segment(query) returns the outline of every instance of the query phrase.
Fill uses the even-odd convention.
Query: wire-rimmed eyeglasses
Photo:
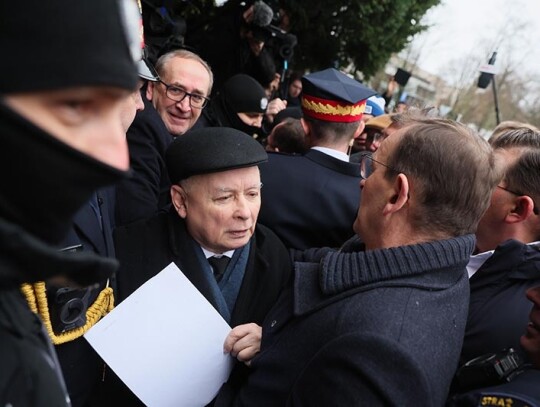
[[[184,100],[188,95],[191,107],[201,109],[206,106],[210,99],[206,97],[199,94],[190,93],[179,87],[174,85],[167,84],[161,80],[158,81],[166,87],[166,96],[170,99],[176,102],[180,102]]]
[[[391,167],[377,160],[373,159],[371,155],[366,154],[361,157],[360,162],[360,175],[362,179],[366,179],[370,176],[373,171],[373,166],[372,162],[374,162],[385,167],[390,170],[394,172],[399,173],[400,172]]]
[[[514,195],[519,196],[527,196],[531,197],[529,195],[514,191],[505,187],[503,187],[499,185],[497,185],[497,187]],[[539,215],[540,214],[540,210],[539,209],[534,202],[534,199],[533,202],[534,206],[533,208],[533,212],[535,215]]]

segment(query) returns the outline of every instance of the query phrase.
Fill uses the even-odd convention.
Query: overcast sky
[[[496,48],[487,44],[499,44],[499,54],[497,60],[510,56],[520,61],[527,61],[523,65],[524,69],[534,73],[536,77],[540,79],[540,0],[516,0],[512,1],[494,0],[443,0],[440,5],[431,9],[426,15],[423,22],[433,26],[429,30],[418,36],[413,41],[414,48],[420,49],[419,66],[432,73],[445,76],[448,63],[472,52],[478,54],[487,61],[489,54],[485,48]],[[511,35],[510,25],[525,27],[517,37]],[[508,47],[514,48],[509,51]]]

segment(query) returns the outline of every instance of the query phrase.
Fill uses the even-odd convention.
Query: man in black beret
[[[348,150],[352,144],[353,139],[361,134],[364,127],[362,118],[367,98],[376,93],[334,68],[303,76],[302,110],[303,114],[301,122],[306,134],[306,141],[309,149],[306,154],[293,156],[273,152],[269,154],[269,162],[261,168],[261,178],[265,186],[260,221],[274,231],[288,248],[303,249],[326,246],[338,247],[354,234],[352,226],[360,200],[360,177],[358,165],[349,162]]]
[[[136,89],[137,77],[135,61],[140,58],[139,17],[136,5],[130,1],[95,0],[90,2],[74,2],[69,0],[31,1],[25,2],[0,2],[0,44],[4,57],[0,66],[0,178],[0,239],[2,248],[0,258],[0,406],[69,406],[70,402],[49,336],[51,329],[50,324],[43,324],[35,312],[44,307],[45,298],[27,302],[23,293],[32,298],[31,284],[42,281],[85,286],[105,280],[116,270],[117,262],[88,253],[58,252],[58,246],[71,227],[74,214],[88,200],[96,189],[113,183],[126,176],[128,167],[128,154],[124,131],[121,126],[123,105],[129,93]]]
[[[287,250],[277,237],[267,228],[256,223],[261,203],[261,185],[258,165],[267,160],[267,154],[259,143],[246,134],[231,128],[216,127],[194,130],[175,140],[167,150],[166,161],[172,185],[170,190],[173,206],[169,212],[159,214],[153,218],[122,227],[115,231],[115,248],[122,267],[118,274],[119,300],[123,300],[144,283],[173,261],[185,275],[233,328],[224,347],[240,361],[249,361],[257,351],[261,332],[260,325],[273,304],[289,276],[291,265]]]

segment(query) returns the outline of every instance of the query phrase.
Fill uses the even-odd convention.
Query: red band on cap
[[[309,95],[303,94],[302,97],[302,108],[304,115],[324,121],[337,122],[353,122],[358,121],[361,119],[365,109],[366,100],[363,100],[355,104],[347,104],[346,102],[342,102],[314,97]]]

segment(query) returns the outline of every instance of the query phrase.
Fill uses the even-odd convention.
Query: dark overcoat
[[[129,149],[131,175],[129,179],[124,180],[117,185],[116,208],[116,225],[120,226],[144,219],[150,218],[170,203],[170,182],[165,163],[165,151],[173,140],[173,136],[168,131],[159,115],[151,103],[143,96],[145,109],[138,112],[126,135]]]
[[[117,279],[120,302],[145,282],[158,273],[173,261],[194,285],[217,310],[217,304],[209,285],[204,277],[193,248],[193,241],[186,230],[185,223],[173,210],[166,213],[162,213],[149,220],[118,228],[115,232],[115,241],[117,257],[121,264]],[[231,326],[253,322],[260,324],[276,300],[290,274],[291,262],[287,250],[275,235],[262,225],[257,225],[252,241],[252,244],[244,277],[231,318]]]
[[[443,406],[458,362],[466,320],[468,301],[468,280],[465,268],[474,246],[474,236],[468,235],[458,238],[400,247],[362,252],[329,252],[320,263],[295,262],[294,277],[264,322],[261,351],[251,362],[252,373],[238,395],[235,405],[248,406],[374,406],[385,405],[408,406]]]

